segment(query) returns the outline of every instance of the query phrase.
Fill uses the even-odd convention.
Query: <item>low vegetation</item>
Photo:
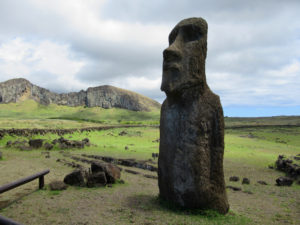
[[[0,150],[4,158],[0,161],[1,185],[49,168],[51,172],[45,178],[46,188],[42,190],[37,190],[37,182],[32,182],[0,195],[0,214],[24,224],[154,224],[283,224],[299,224],[299,218],[300,186],[295,183],[289,187],[280,187],[275,185],[275,180],[285,174],[273,169],[268,169],[269,165],[273,165],[279,155],[294,156],[300,153],[300,127],[296,126],[299,121],[299,117],[284,117],[271,120],[264,118],[258,119],[256,124],[252,119],[226,118],[227,126],[235,128],[225,130],[225,155],[224,164],[226,185],[241,188],[240,192],[227,188],[230,206],[230,211],[228,215],[224,216],[208,211],[183,211],[158,199],[158,188],[156,179],[143,177],[145,174],[157,176],[155,172],[129,167],[140,174],[134,174],[124,171],[129,168],[124,166],[121,177],[126,183],[115,184],[111,187],[99,188],[87,188],[71,187],[63,191],[51,191],[47,185],[53,180],[62,180],[67,173],[71,172],[74,168],[64,165],[64,161],[74,161],[71,156],[83,157],[82,154],[108,156],[118,158],[133,158],[139,160],[147,160],[152,166],[157,166],[157,158],[152,158],[152,153],[158,153],[159,145],[159,128],[153,127],[116,128],[107,130],[76,132],[62,136],[70,140],[81,140],[87,137],[92,145],[83,149],[71,149],[63,150],[57,145],[48,153],[43,149],[24,151],[5,145],[9,141],[20,141],[32,139],[43,139],[46,143],[60,137],[55,134],[36,135],[29,137],[13,136],[5,135],[0,141]],[[0,105],[0,127],[5,128],[73,128],[93,126],[102,126],[108,124],[118,124],[133,121],[143,124],[150,124],[154,121],[159,122],[159,112],[136,113],[115,109],[106,110],[97,108],[91,109],[80,107],[72,108],[61,106],[51,105],[47,109],[30,101],[24,105],[20,103]],[[229,181],[230,176],[237,176],[241,179],[237,182]],[[245,177],[250,179],[250,184],[242,184],[241,180]],[[267,185],[258,184],[258,181],[264,181]],[[49,118],[69,118],[63,120]],[[88,118],[95,121],[83,121]],[[32,104],[27,109],[27,104]],[[75,162],[83,165],[83,162]]]

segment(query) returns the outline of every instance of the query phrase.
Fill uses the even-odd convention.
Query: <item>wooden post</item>
[[[39,189],[42,189],[44,186],[44,176],[40,176],[39,179]]]
[[[23,225],[21,224],[16,222],[8,218],[4,217],[0,215],[0,224],[3,225]]]
[[[14,182],[4,185],[0,187],[0,194],[17,187],[29,182],[35,179],[39,178],[39,188],[41,189],[44,185],[44,175],[48,174],[50,171],[51,170],[46,170],[41,172],[25,178],[23,178]]]

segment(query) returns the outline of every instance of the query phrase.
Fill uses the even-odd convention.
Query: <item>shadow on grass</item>
[[[220,214],[216,211],[212,210],[186,209],[177,206],[162,199],[157,196],[145,194],[136,194],[127,198],[126,205],[130,210],[144,211],[142,212],[148,211],[153,213],[157,212],[159,214],[164,214],[168,217],[174,215],[178,216],[180,218],[184,219],[188,216],[191,222],[200,223],[205,222],[209,224],[251,224],[251,220],[249,218],[239,215],[237,215],[231,211],[225,215]]]
[[[3,210],[11,205],[15,203],[19,203],[19,201],[20,201],[25,197],[30,195],[36,192],[40,191],[40,189],[34,189],[36,190],[32,190],[27,192],[18,192],[13,195],[16,197],[16,198],[9,200],[0,201],[0,211]]]

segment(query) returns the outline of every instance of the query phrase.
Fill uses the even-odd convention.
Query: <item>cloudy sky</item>
[[[135,91],[162,102],[166,96],[160,90],[162,67],[162,52],[168,45],[168,35],[171,30],[180,20],[190,17],[204,17],[208,23],[208,50],[206,70],[208,83],[212,90],[220,96],[224,109],[224,114],[228,116],[251,116],[300,115],[300,0],[212,0],[208,1],[200,0],[67,0],[0,0],[0,82],[17,77],[23,77],[35,84],[60,93],[85,89],[90,86],[96,86],[108,84]]]

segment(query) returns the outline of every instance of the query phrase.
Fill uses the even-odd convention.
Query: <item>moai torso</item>
[[[204,19],[198,18],[191,18],[180,22],[172,31],[169,37],[170,46],[164,52],[163,79],[161,89],[166,92],[168,98],[164,101],[161,111],[159,167],[158,173],[159,181],[160,197],[166,200],[186,208],[214,209],[222,213],[226,213],[229,208],[226,194],[223,171],[224,135],[224,124],[222,107],[218,96],[212,93],[206,83],[205,72],[206,45],[207,35],[207,25]]]

